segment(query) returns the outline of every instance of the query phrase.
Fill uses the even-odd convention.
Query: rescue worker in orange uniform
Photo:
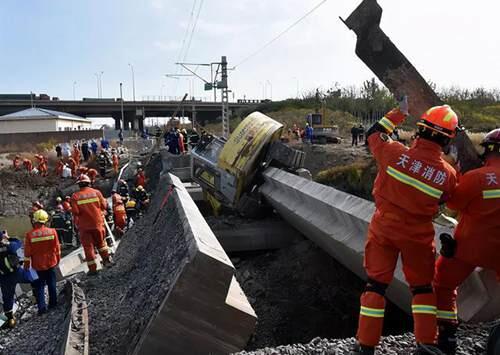
[[[88,168],[87,176],[90,178],[91,182],[91,186],[93,186],[95,184],[96,178],[98,174],[97,170],[92,168],[90,168],[89,170]]]
[[[115,151],[113,149],[112,156],[112,161],[113,169],[116,175],[119,171],[119,158]]]
[[[62,177],[63,172],[65,164],[64,163],[63,159],[60,159],[57,164],[56,169],[55,167],[55,172],[58,177]]]
[[[437,314],[439,334],[438,341],[441,350],[448,354],[455,354],[456,350],[457,310],[456,306],[457,288],[478,266],[495,271],[500,278],[500,260],[499,256],[500,242],[500,129],[496,129],[488,133],[481,144],[485,150],[482,156],[484,166],[466,173],[460,177],[458,186],[447,203],[448,207],[459,212],[459,223],[454,234],[454,238],[448,235],[441,235],[442,248],[441,255],[437,261],[434,285],[437,298]]]
[[[15,171],[19,171],[20,170],[21,162],[20,156],[16,155],[14,159],[13,160],[13,167]]]
[[[44,177],[48,176],[48,159],[45,157],[41,155],[38,156],[39,162],[38,169],[40,173],[40,175]]]
[[[436,321],[436,298],[431,285],[433,279],[435,262],[433,217],[438,211],[439,205],[447,200],[456,187],[456,173],[452,166],[442,159],[442,149],[456,133],[458,122],[457,116],[449,106],[433,107],[423,114],[418,124],[418,137],[411,149],[388,137],[396,127],[403,122],[408,112],[408,105],[406,97],[397,108],[392,110],[367,132],[369,147],[378,165],[378,174],[374,184],[373,193],[376,209],[369,226],[364,258],[364,264],[368,278],[365,290],[361,297],[361,304],[357,341],[350,354],[373,354],[382,334],[385,305],[385,291],[392,280],[398,257],[402,257],[403,271],[413,294],[412,309],[414,324],[414,331],[417,344],[417,354],[433,354],[436,349],[437,326]]]
[[[64,211],[69,212],[71,212],[71,197],[69,196],[65,196],[64,202],[62,204]]]
[[[77,144],[74,144],[72,153],[72,157],[79,166],[81,159],[81,154]]]
[[[142,168],[140,168],[139,167],[138,172],[136,176],[136,180],[135,183],[136,187],[140,186],[145,187],[146,183],[146,177],[144,172]]]
[[[68,163],[69,167],[71,170],[72,177],[75,178],[77,177],[77,171],[78,165],[76,161],[73,157],[71,157],[68,159]]]
[[[114,222],[115,230],[117,237],[121,237],[124,233],[125,228],[127,224],[127,216],[125,207],[122,198],[115,190],[112,196],[113,210]]]
[[[45,286],[48,286],[49,302],[48,309],[56,307],[57,303],[56,276],[55,269],[61,258],[59,239],[56,230],[45,226],[49,219],[47,212],[42,209],[38,209],[33,215],[34,229],[27,233],[24,242],[24,252],[25,256],[24,267],[28,271],[32,267],[37,271],[38,279],[35,283],[35,295],[38,307],[38,313],[42,314],[46,312],[47,308],[45,300]]]
[[[27,159],[24,159],[23,161],[23,165],[28,173],[28,174],[32,174],[31,173],[33,169],[33,166],[31,160]]]
[[[78,175],[87,174],[89,169],[88,168],[84,166],[80,166],[78,169]]]
[[[110,258],[108,248],[105,241],[105,231],[103,214],[107,208],[107,203],[100,191],[90,187],[90,178],[86,175],[81,175],[77,180],[80,190],[72,195],[71,201],[72,213],[75,217],[75,223],[77,223],[80,236],[80,240],[83,247],[90,274],[95,274],[97,270],[96,258],[94,248],[97,248],[102,260],[104,266],[110,266],[112,262]]]

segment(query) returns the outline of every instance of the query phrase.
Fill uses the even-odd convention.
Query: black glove
[[[446,233],[442,233],[439,237],[441,242],[441,248],[440,253],[443,257],[447,258],[451,258],[455,256],[457,242],[456,241],[451,235]]]

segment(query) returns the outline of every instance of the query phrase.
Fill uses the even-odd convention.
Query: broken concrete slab
[[[261,186],[260,191],[284,219],[340,262],[362,278],[366,278],[363,263],[364,247],[369,223],[375,210],[374,203],[321,184],[311,181],[275,168],[269,168],[264,173],[265,183]],[[462,320],[475,322],[492,320],[500,316],[500,285],[495,280],[491,273],[486,271],[476,272],[459,288],[459,316]],[[394,303],[407,312],[411,311],[411,295],[401,269],[401,265],[399,260],[394,279],[386,294]],[[439,234],[445,231],[453,233],[449,228],[435,224],[437,249],[440,249]]]

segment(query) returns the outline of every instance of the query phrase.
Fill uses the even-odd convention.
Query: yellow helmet
[[[126,202],[126,208],[132,208],[136,207],[136,201],[132,200],[130,200]]]
[[[43,224],[47,223],[49,219],[49,215],[48,214],[45,210],[41,209],[38,210],[33,213],[33,220],[35,223],[39,223]]]

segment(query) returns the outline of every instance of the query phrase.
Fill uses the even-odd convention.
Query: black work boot
[[[443,322],[438,324],[439,333],[438,336],[438,346],[441,351],[447,355],[455,355],[457,347],[457,340],[456,336],[458,325],[448,322]]]
[[[357,342],[356,342],[349,352],[349,355],[373,355],[375,352],[375,348],[362,345]]]
[[[426,344],[418,343],[417,346],[416,350],[415,355],[446,355],[434,344]]]

